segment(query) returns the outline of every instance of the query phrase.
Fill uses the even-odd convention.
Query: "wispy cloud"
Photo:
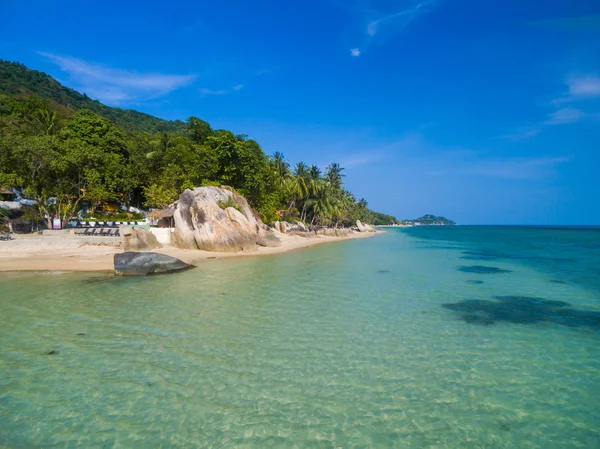
[[[374,152],[366,152],[364,153],[359,153],[347,156],[346,158],[341,161],[341,165],[346,168],[353,168],[360,167],[384,160],[386,155],[380,153]]]
[[[584,101],[594,99],[600,97],[600,76],[592,75],[568,75],[565,79],[565,83],[566,89],[562,95],[550,102],[553,108],[559,108],[549,113],[543,122],[523,128],[515,133],[508,134],[500,137],[507,140],[516,141],[526,140],[536,136],[546,127],[550,126],[571,124],[576,123],[584,119],[597,117],[597,114],[586,112],[580,108]],[[580,107],[566,106],[566,104],[576,104]]]
[[[363,30],[362,45],[350,50],[352,56],[356,57],[361,55],[365,51],[375,42],[382,44],[405,28],[412,22],[423,14],[432,10],[440,0],[422,0],[417,2],[411,7],[389,13],[380,13],[367,8],[361,10],[363,17],[369,17]]]
[[[504,139],[515,142],[527,140],[536,136],[541,132],[542,128],[540,127],[526,127],[528,128],[523,128],[514,133],[503,135],[496,138],[500,139]]]
[[[584,112],[578,109],[571,107],[567,107],[558,110],[550,114],[548,120],[544,123],[547,125],[557,125],[575,123],[587,115]]]
[[[569,76],[566,81],[569,89],[569,93],[573,99],[582,99],[598,97],[600,96],[600,76],[588,75],[582,76]]]
[[[91,97],[107,103],[117,105],[160,97],[192,83],[195,79],[196,75],[171,75],[156,73],[141,73],[133,71],[113,68],[100,64],[88,62],[80,59],[43,52],[37,53],[48,59],[69,75],[71,84],[74,89],[84,92]]]
[[[573,158],[570,156],[561,156],[559,157],[518,158],[493,158],[483,161],[469,162],[455,170],[459,174],[506,178],[521,179],[546,177],[553,173],[554,166],[568,162]]]
[[[214,95],[218,96],[221,95],[225,95],[239,91],[243,89],[243,85],[239,84],[234,86],[230,89],[226,89],[214,90],[206,88],[202,88],[198,91],[204,96],[210,95]]]
[[[555,174],[560,165],[567,163],[574,158],[570,155],[556,155],[516,156],[512,157],[495,154],[489,151],[481,150],[476,151],[472,149],[442,147],[429,142],[422,133],[413,133],[392,144],[390,148],[397,158],[401,158],[403,166],[410,172],[437,177],[445,176],[450,177],[478,177],[516,179],[535,179],[551,177]]]

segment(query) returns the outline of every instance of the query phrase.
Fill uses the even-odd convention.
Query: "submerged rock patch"
[[[475,265],[471,266],[460,266],[457,271],[480,274],[488,274],[505,273],[509,273],[513,271],[509,270],[506,270],[491,266]]]
[[[459,314],[461,319],[468,323],[480,325],[493,325],[499,323],[524,324],[528,325],[543,324],[556,324],[574,328],[585,327],[600,331],[600,312],[574,309],[567,302],[535,297],[521,296],[497,296],[492,300],[465,300],[455,303],[442,304],[443,307]]]
[[[477,280],[468,280],[464,282],[468,283],[466,284],[470,284],[477,285],[485,283],[483,282],[485,281]]]

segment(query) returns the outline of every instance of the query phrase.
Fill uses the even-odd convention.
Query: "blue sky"
[[[292,163],[301,160],[323,166],[334,160],[346,167],[346,186],[359,197],[365,197],[372,208],[408,219],[427,213],[440,214],[465,224],[600,224],[600,5],[597,1],[509,0],[498,2],[455,0],[388,1],[364,0],[215,1],[129,2],[36,1],[22,2],[2,1],[4,19],[0,32],[0,58],[19,61],[31,68],[47,72],[66,85],[111,105],[136,109],[167,119],[184,119],[193,114],[214,125],[255,138],[268,154],[281,150]]]

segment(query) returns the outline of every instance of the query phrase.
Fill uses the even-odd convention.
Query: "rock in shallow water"
[[[192,268],[192,265],[187,264],[176,258],[164,254],[148,252],[125,252],[114,255],[114,266],[115,274],[126,276],[142,276],[156,274],[163,274]]]

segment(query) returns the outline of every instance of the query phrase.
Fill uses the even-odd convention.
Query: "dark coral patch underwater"
[[[509,273],[513,271],[509,270],[506,270],[491,266],[475,265],[471,266],[459,266],[458,271],[470,273],[483,274]]]
[[[548,323],[562,325],[574,328],[585,327],[600,331],[600,312],[595,311],[574,309],[566,302],[526,296],[497,296],[492,300],[465,300],[455,303],[446,303],[441,306],[456,313],[467,323],[482,325],[491,325],[499,323],[525,324],[530,325]]]

